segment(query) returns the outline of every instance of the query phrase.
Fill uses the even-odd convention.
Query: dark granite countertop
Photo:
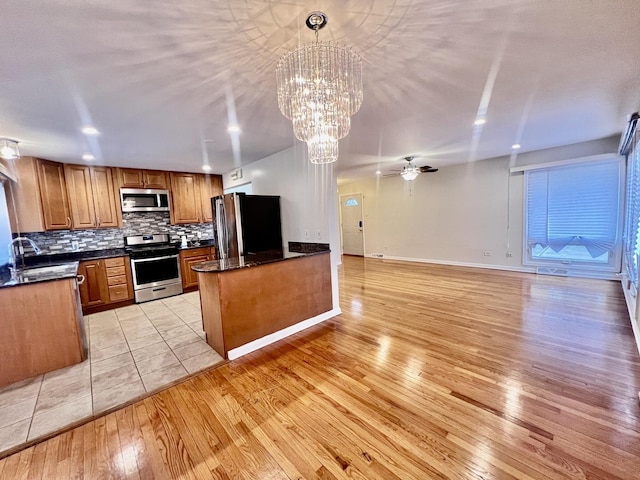
[[[93,250],[89,251],[71,252],[56,254],[40,255],[28,256],[18,261],[19,269],[23,265],[26,267],[54,265],[58,265],[71,262],[77,262],[100,259],[118,257],[127,255],[124,248],[117,248],[115,249]]]
[[[181,246],[180,242],[177,242],[178,249],[181,250],[185,250],[199,248],[211,247],[215,247],[214,241],[211,239],[204,239],[197,242],[195,243],[189,242],[188,246],[184,247]]]
[[[29,267],[18,270],[15,280],[11,278],[8,266],[3,267],[0,272],[0,288],[13,287],[42,282],[59,280],[71,278],[75,278],[78,270],[78,262],[68,262],[63,264],[34,267]]]
[[[265,264],[328,253],[331,251],[326,250],[304,253],[292,252],[288,250],[284,252],[264,253],[247,255],[225,259],[215,260],[199,263],[191,267],[193,271],[204,273],[217,273],[244,268],[253,267]]]

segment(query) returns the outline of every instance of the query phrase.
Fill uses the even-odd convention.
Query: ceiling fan
[[[415,158],[414,156],[409,156],[402,158],[408,163],[400,170],[391,170],[399,173],[390,173],[383,176],[393,176],[400,175],[404,180],[409,181],[413,180],[417,177],[419,173],[431,173],[439,171],[437,168],[433,168],[430,166],[425,166],[419,167],[415,166],[412,162]]]

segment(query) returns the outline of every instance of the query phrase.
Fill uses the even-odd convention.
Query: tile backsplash
[[[124,247],[124,236],[147,234],[170,234],[172,242],[178,242],[184,234],[188,240],[196,238],[199,231],[202,239],[213,239],[213,228],[211,223],[200,224],[170,225],[170,216],[168,212],[137,212],[135,213],[123,213],[123,228],[80,230],[66,230],[32,233],[24,234],[39,246],[43,254],[65,253],[74,251],[71,242],[78,241],[78,251],[98,250]],[[25,256],[33,255],[32,251],[25,242]]]

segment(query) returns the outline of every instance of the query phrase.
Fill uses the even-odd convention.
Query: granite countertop
[[[23,257],[23,262],[25,267],[57,265],[72,262],[78,262],[108,258],[126,256],[127,254],[124,248],[96,250],[77,252],[70,252],[57,254],[37,255]],[[19,261],[19,267],[22,266],[22,261]]]
[[[208,261],[196,264],[190,268],[194,271],[204,273],[217,273],[244,268],[253,267],[265,264],[322,254],[329,253],[329,250],[322,250],[306,253],[292,252],[286,249],[284,252],[264,253],[254,254],[224,259]]]
[[[59,280],[77,277],[78,265],[80,264],[76,261],[61,264],[36,267],[29,267],[18,270],[17,275],[15,279],[11,279],[11,275],[8,266],[0,268],[0,288],[13,287],[42,282]]]
[[[185,250],[199,248],[211,247],[215,247],[214,241],[211,239],[204,239],[197,242],[192,242],[190,241],[186,247],[182,247],[180,242],[177,242],[178,249],[181,250]]]

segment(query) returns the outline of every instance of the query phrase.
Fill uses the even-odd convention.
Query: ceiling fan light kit
[[[20,154],[18,146],[18,141],[6,138],[0,138],[0,158],[7,160],[13,160],[19,158]]]
[[[346,136],[350,129],[350,117],[358,111],[362,102],[362,59],[353,49],[318,41],[318,33],[328,22],[327,16],[322,12],[313,12],[307,16],[306,26],[315,32],[316,41],[296,47],[281,57],[276,68],[278,104],[283,115],[292,121],[295,137],[307,143],[309,160],[315,164],[325,164],[335,162],[338,157],[338,140]]]

